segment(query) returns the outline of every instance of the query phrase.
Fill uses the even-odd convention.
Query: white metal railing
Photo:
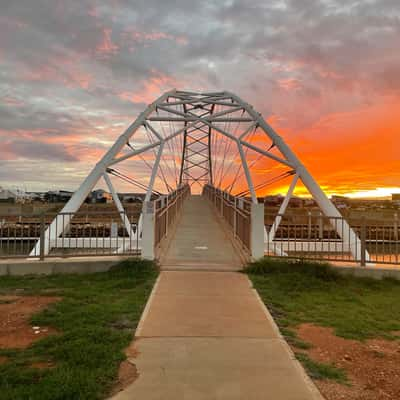
[[[354,221],[349,220],[347,225],[343,223],[344,217],[332,217],[320,215],[302,215],[298,214],[280,215],[280,225],[275,228],[274,224],[277,214],[265,213],[266,230],[265,241],[265,255],[284,256],[308,259],[334,261],[354,262],[364,266],[369,263],[391,264],[400,265],[400,232],[399,225],[397,220],[382,222],[378,223],[364,218]],[[341,238],[351,236],[342,231],[345,229],[353,230],[359,239],[357,242],[351,243]],[[273,231],[273,236],[268,235]]]
[[[154,246],[157,247],[160,243],[168,234],[168,230],[176,219],[185,199],[190,193],[190,186],[186,184],[165,196],[162,196],[153,202],[154,206]]]
[[[0,258],[38,258],[53,257],[111,255],[117,253],[122,254],[139,255],[141,250],[141,239],[138,233],[138,212],[98,211],[82,211],[74,213],[59,213],[55,224],[51,224],[55,217],[55,213],[47,212],[37,215],[4,215],[0,217]],[[53,230],[62,232],[58,237],[54,234]]]
[[[203,189],[203,195],[209,199],[209,200],[214,206],[219,215],[225,220],[232,230],[234,237],[238,239],[246,250],[251,254],[251,215],[252,203],[242,197],[236,197],[211,185],[205,185]]]

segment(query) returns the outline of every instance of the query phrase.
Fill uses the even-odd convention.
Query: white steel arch
[[[355,258],[361,259],[361,245],[360,240],[341,215],[299,159],[285,142],[253,107],[236,95],[227,91],[203,93],[174,90],[165,93],[147,107],[118,139],[114,144],[96,165],[46,231],[44,239],[44,253],[49,254],[51,242],[60,236],[68,226],[73,214],[78,210],[98,181],[103,177],[112,195],[118,211],[123,215],[124,209],[109,176],[116,166],[127,160],[141,159],[150,170],[148,183],[134,181],[146,190],[145,203],[149,201],[156,187],[163,187],[169,192],[186,183],[194,187],[210,184],[234,194],[240,184],[243,190],[238,193],[242,196],[249,195],[253,203],[257,203],[257,190],[264,185],[255,184],[251,170],[255,163],[261,159],[269,160],[286,169],[282,176],[286,177],[293,176],[291,186],[278,214],[284,214],[297,181],[301,181],[308,190],[324,214],[329,217],[338,218],[334,225],[338,234],[351,250]],[[272,241],[281,220],[279,215],[275,220],[269,233],[265,229],[265,241]],[[142,233],[141,217],[138,230],[133,232],[128,221],[122,220],[131,238]],[[30,254],[39,254],[40,240]],[[152,158],[151,162],[143,156],[150,153]],[[143,140],[146,134],[147,140]]]

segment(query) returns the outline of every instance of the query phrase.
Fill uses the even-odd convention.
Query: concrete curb
[[[135,339],[139,338],[141,332],[143,328],[144,323],[147,316],[157,290],[161,276],[161,272],[157,278],[144,309],[141,316],[137,327],[135,331]]]
[[[375,267],[368,266],[364,267],[351,265],[331,264],[333,270],[343,275],[351,275],[356,277],[377,279],[392,278],[400,281],[400,266],[395,266],[391,267],[387,266],[373,266]]]
[[[24,259],[0,261],[0,276],[5,276],[9,275],[13,276],[36,275],[67,274],[87,274],[107,271],[113,266],[125,260],[131,258],[126,256],[103,256],[99,257],[87,257],[65,258],[49,258],[43,261],[32,259]]]

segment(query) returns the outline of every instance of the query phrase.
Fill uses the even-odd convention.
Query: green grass
[[[297,359],[302,363],[310,377],[314,379],[327,379],[334,380],[340,383],[344,384],[348,384],[347,376],[344,370],[336,367],[332,364],[318,363],[309,358],[306,354],[302,353],[295,353]]]
[[[327,264],[303,261],[290,261],[279,259],[269,259],[265,258],[250,264],[247,272],[255,287],[276,321],[287,341],[299,348],[306,349],[310,345],[297,338],[293,328],[302,323],[311,323],[322,326],[333,328],[336,335],[345,338],[363,341],[369,338],[378,337],[389,339],[399,338],[393,333],[400,330],[400,282],[392,279],[377,280],[340,275]],[[304,353],[300,358],[306,368],[315,372],[317,367],[321,369],[317,372],[323,376],[341,381],[341,377],[335,378],[327,370],[323,364],[315,363],[311,360],[306,360]]]
[[[74,399],[100,399],[107,396],[117,375],[119,363],[125,359],[123,350],[130,342],[157,275],[157,270],[150,261],[130,260],[117,265],[108,272],[86,275],[57,275],[42,277],[1,277],[0,282],[0,294],[39,295],[59,296],[63,299],[32,317],[32,325],[51,326],[58,330],[59,334],[49,336],[36,342],[28,348],[23,350],[9,349],[0,350],[0,355],[7,356],[9,361],[0,365],[0,396],[2,400],[15,399],[43,400]],[[55,367],[48,369],[39,369],[30,367],[34,362],[51,361]]]

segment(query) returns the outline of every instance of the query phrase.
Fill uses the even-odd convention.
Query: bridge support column
[[[155,246],[155,224],[154,207],[152,202],[145,202],[142,211],[143,220],[142,224],[142,247],[141,252],[142,258],[153,260],[155,257],[154,244]]]
[[[264,257],[264,204],[252,203],[251,208],[251,255],[252,259],[258,259]]]

